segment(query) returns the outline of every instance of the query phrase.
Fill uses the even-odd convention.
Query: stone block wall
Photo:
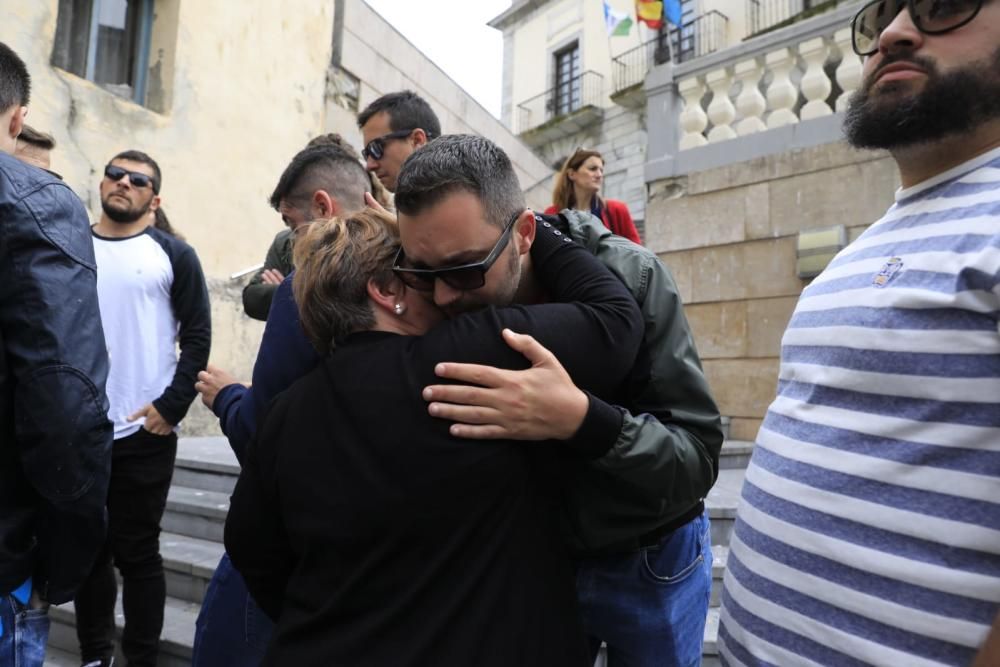
[[[731,418],[730,438],[753,440],[776,390],[781,338],[802,289],[809,283],[796,277],[796,242],[799,231],[844,224],[852,240],[890,206],[899,181],[894,162],[884,153],[857,151],[840,142],[774,155],[649,183],[650,198],[646,206],[645,243],[667,264],[676,279],[711,387],[723,414]]]

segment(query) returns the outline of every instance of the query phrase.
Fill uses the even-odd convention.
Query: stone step
[[[199,604],[168,597],[165,608],[164,625],[161,635],[158,667],[190,667],[195,625],[199,609]],[[51,623],[48,646],[54,650],[53,655],[68,654],[72,656],[79,656],[79,647],[75,629],[75,612],[72,602],[50,608]],[[120,594],[115,609],[116,623],[116,641],[120,643],[124,620]],[[125,664],[124,660],[116,659],[116,664]]]
[[[165,614],[164,630],[161,639],[161,652],[158,667],[189,667],[197,612],[196,606],[168,598]],[[73,624],[75,620],[72,603],[51,609],[52,627],[46,652],[45,667],[79,667],[80,661],[77,641]],[[719,609],[711,608],[708,613],[704,634],[702,667],[719,666],[717,642],[719,619]],[[116,610],[117,638],[120,642],[123,619],[119,600]],[[594,667],[604,664],[600,656]],[[125,664],[120,656],[115,662]]]
[[[719,626],[719,615],[720,613],[718,608],[710,608],[707,616],[704,634],[702,667],[719,664],[717,641]]]
[[[172,597],[190,602],[201,603],[210,580],[224,552],[224,546],[217,542],[199,539],[184,535],[164,532],[160,537],[160,550],[163,558],[166,577],[167,594]]]
[[[728,546],[735,520],[736,511],[746,471],[742,469],[723,469],[707,498],[706,503],[711,523],[711,539],[713,545]]]
[[[747,467],[754,448],[754,442],[750,441],[730,440],[725,440],[720,453],[720,470],[733,469],[744,469]]]
[[[173,485],[194,489],[231,494],[234,488],[240,472],[240,466],[225,437],[206,437],[184,438],[179,440],[173,479]]]
[[[724,575],[729,553],[729,547],[721,545],[712,545],[713,560],[712,575],[712,585],[710,603],[710,607],[719,607],[721,598],[722,582]]]
[[[80,667],[81,661],[78,655],[65,651],[61,650],[49,645],[46,649],[45,657],[43,667]]]
[[[163,531],[208,541],[223,543],[225,521],[229,506],[230,493],[209,491],[173,485],[169,490],[166,507],[161,524]]]

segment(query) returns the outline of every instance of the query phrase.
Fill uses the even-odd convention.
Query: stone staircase
[[[162,525],[161,550],[164,559],[168,597],[161,640],[160,667],[186,667],[190,665],[195,623],[208,583],[223,552],[223,528],[230,496],[239,474],[238,464],[225,439],[220,437],[180,439],[172,484]],[[736,504],[753,444],[728,440],[722,450],[720,478],[707,499],[712,528],[713,554],[713,578],[712,599],[704,638],[703,667],[720,666],[716,644],[722,578],[728,555],[728,546],[735,516]],[[78,647],[74,627],[75,620],[72,603],[51,608],[50,615],[52,620],[46,664],[55,667],[79,667]],[[116,613],[119,637],[123,622],[120,598]]]

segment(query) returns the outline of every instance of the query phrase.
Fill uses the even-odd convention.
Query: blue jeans
[[[712,586],[712,560],[708,511],[663,538],[659,544],[630,553],[587,558],[578,565],[577,590],[585,629],[590,637],[592,652],[595,658],[601,641],[607,643],[608,667],[696,667],[701,664],[704,631]]]
[[[210,582],[197,620],[192,659],[192,667],[255,667],[261,663],[273,630],[273,623],[256,604],[248,592],[243,578],[234,568],[227,554],[224,554]]]
[[[0,667],[42,667],[44,658],[50,623],[47,610],[41,609],[29,609],[11,595],[0,596],[0,622],[3,628],[3,633],[0,637]]]

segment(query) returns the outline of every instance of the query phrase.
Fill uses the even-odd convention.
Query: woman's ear
[[[402,298],[405,287],[398,279],[394,278],[385,285],[380,285],[373,279],[369,279],[367,286],[367,292],[370,299],[375,306],[390,313],[395,313],[397,305]]]

